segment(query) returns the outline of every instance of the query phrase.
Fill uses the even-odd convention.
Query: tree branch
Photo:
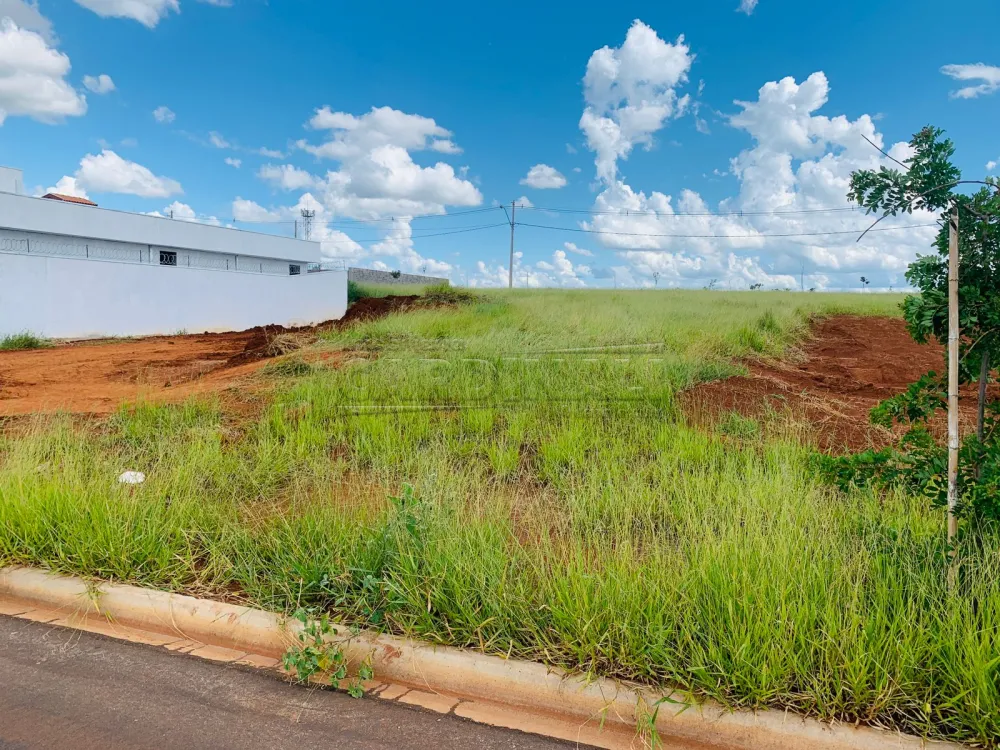
[[[1000,186],[991,182],[976,180],[959,180],[933,187],[923,192],[912,197],[905,203],[903,207],[907,207],[918,199],[928,194],[946,187],[952,187],[962,184],[977,184],[986,185],[995,189],[1000,193]],[[858,238],[855,242],[859,242],[863,237],[885,218],[897,215],[893,212],[884,214],[865,230]],[[982,218],[986,217],[970,207],[966,206],[971,211]]]
[[[886,157],[901,166],[905,171],[909,172],[910,168],[906,165],[893,157],[881,148],[868,138],[862,134],[861,138],[863,138],[871,145]]]

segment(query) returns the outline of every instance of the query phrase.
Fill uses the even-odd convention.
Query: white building
[[[266,324],[307,325],[342,317],[347,307],[347,270],[310,272],[321,259],[319,243],[165,218],[104,209],[91,205],[24,196],[20,171],[0,167],[0,337],[23,331],[54,338],[77,338],[108,335],[139,335],[240,330]]]

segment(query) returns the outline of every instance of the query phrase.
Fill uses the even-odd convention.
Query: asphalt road
[[[215,663],[153,647],[134,644],[84,632],[0,616],[0,750],[39,750],[51,748],[82,750],[201,748],[244,750],[248,748],[334,748],[342,750],[483,748],[501,750],[564,750],[577,745],[474,723],[376,699],[355,700],[333,691],[292,686],[269,673]]]

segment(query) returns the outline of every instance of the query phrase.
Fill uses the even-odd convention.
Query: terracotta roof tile
[[[78,197],[55,193],[48,193],[41,197],[45,199],[49,199],[92,206],[97,206],[96,203],[87,199]]]

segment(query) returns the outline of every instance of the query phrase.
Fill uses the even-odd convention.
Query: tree
[[[861,276],[859,281],[863,284],[863,289],[866,289],[869,284],[870,284],[870,280],[865,277],[866,276]]]
[[[960,171],[952,162],[954,146],[938,128],[925,127],[909,141],[914,154],[898,164],[903,170],[884,167],[852,173],[848,197],[882,219],[919,208],[941,212],[942,225],[935,242],[936,254],[920,256],[910,265],[905,277],[919,293],[906,298],[902,305],[908,330],[918,343],[934,339],[946,346],[948,334],[948,213],[957,207],[959,218],[960,380],[964,383],[979,380],[977,432],[965,440],[960,451],[959,491],[962,508],[1000,519],[1000,433],[1000,404],[986,400],[992,362],[1000,362],[1000,184],[995,180],[962,180]],[[907,392],[883,402],[872,411],[872,422],[888,426],[899,422],[908,428],[897,447],[824,461],[826,470],[841,483],[901,481],[931,496],[935,502],[944,502],[946,487],[942,477],[947,449],[934,438],[929,422],[936,412],[947,407],[942,378],[933,371],[911,385]],[[984,186],[970,196],[954,192],[958,185],[971,183]]]

